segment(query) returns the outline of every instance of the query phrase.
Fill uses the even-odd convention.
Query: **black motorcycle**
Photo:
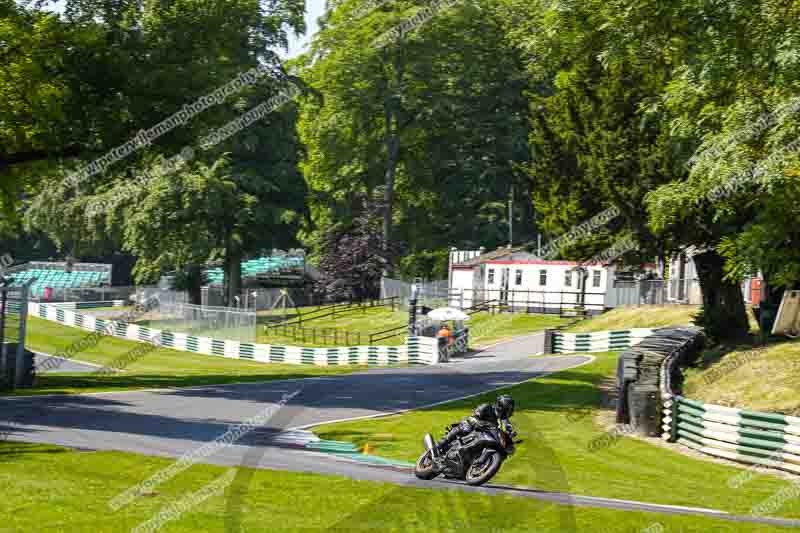
[[[429,480],[441,475],[450,479],[460,479],[470,485],[481,485],[489,481],[499,470],[502,464],[515,450],[515,445],[523,441],[514,442],[516,431],[508,432],[499,428],[475,429],[467,436],[458,438],[445,450],[441,454],[437,452],[432,435],[427,433],[423,440],[426,450],[420,457],[415,465],[414,472],[418,479]],[[445,430],[451,430],[452,425]]]

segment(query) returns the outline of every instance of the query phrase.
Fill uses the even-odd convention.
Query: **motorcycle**
[[[449,447],[440,454],[437,450],[431,434],[425,434],[423,441],[426,450],[419,458],[414,469],[415,477],[424,480],[430,480],[440,475],[450,479],[458,479],[474,486],[482,485],[496,475],[502,464],[515,450],[515,445],[522,442],[513,440],[517,433],[498,428],[478,429],[466,436],[457,438]],[[452,425],[444,429],[449,432]]]

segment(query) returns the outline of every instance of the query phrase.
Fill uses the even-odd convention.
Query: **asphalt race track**
[[[424,482],[416,479],[410,471],[394,467],[370,465],[327,454],[300,449],[278,436],[293,434],[283,432],[338,420],[382,415],[448,401],[511,385],[588,362],[588,356],[562,356],[530,357],[542,350],[542,335],[533,335],[491,347],[468,358],[435,366],[394,369],[377,369],[349,375],[191,388],[79,395],[0,398],[0,430],[10,432],[8,439],[94,450],[113,450],[177,458],[194,451],[225,433],[231,426],[260,415],[271,414],[266,424],[202,460],[208,463],[229,466],[245,465],[260,468],[342,475],[361,480],[374,480],[407,485],[495,494],[503,493],[574,505],[679,514],[694,514],[731,520],[800,527],[800,521],[729,515],[720,511],[624,501],[493,485],[476,488],[447,481]],[[286,405],[278,409],[278,404],[284,396],[300,391]]]

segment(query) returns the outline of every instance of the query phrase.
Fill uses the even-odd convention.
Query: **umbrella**
[[[439,321],[465,321],[470,319],[470,316],[466,314],[461,310],[449,307],[442,307],[431,311],[426,315],[431,319]]]

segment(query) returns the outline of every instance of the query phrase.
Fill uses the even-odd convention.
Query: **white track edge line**
[[[309,428],[326,425],[350,421],[371,419],[392,416],[429,408],[474,397],[515,386],[556,373],[580,367],[595,361],[595,356],[585,355],[580,356],[589,358],[588,360],[576,365],[548,372],[544,372],[538,376],[521,381],[486,390],[476,393],[411,408],[384,413],[345,418],[330,421],[320,422],[287,428],[285,431],[305,430]]]

